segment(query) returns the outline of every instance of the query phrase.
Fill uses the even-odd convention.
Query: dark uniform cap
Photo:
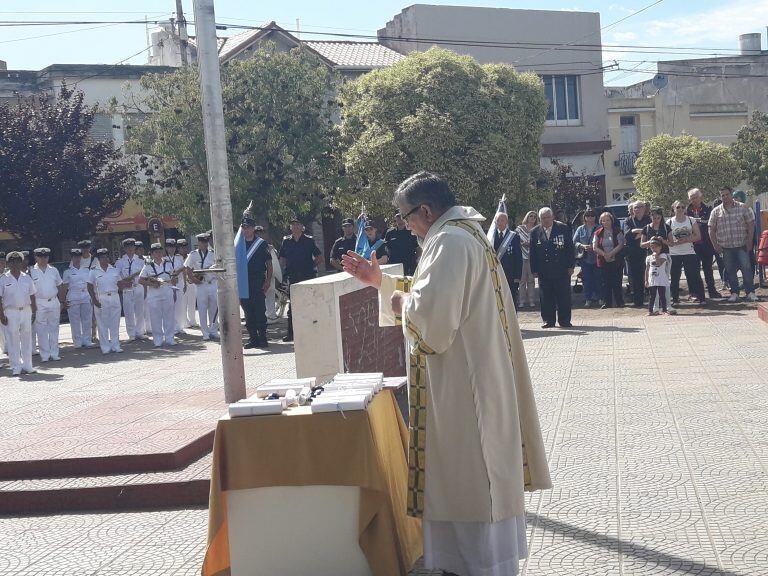
[[[241,221],[241,225],[255,226],[256,223],[254,219],[248,216],[243,216]]]
[[[367,229],[372,228],[376,228],[376,226],[375,222],[371,220],[367,220],[366,222],[365,220],[364,228]]]
[[[199,241],[209,242],[210,238],[208,234],[209,233],[201,233],[196,235],[196,239]]]
[[[84,248],[90,248],[92,245],[92,241],[88,240],[82,240],[77,243],[77,247]]]
[[[122,241],[122,246],[125,247],[134,246],[135,248],[136,242],[137,241],[133,238],[127,238]]]
[[[182,239],[177,240],[176,244],[178,245],[176,246],[186,246],[188,243],[186,239],[182,238]]]
[[[342,226],[350,225],[354,225],[354,223],[353,219],[349,218],[347,218],[342,221]]]
[[[24,258],[23,253],[18,251],[12,251],[7,254],[6,259],[8,261],[14,260],[18,260],[22,261]]]
[[[106,248],[100,248],[96,250],[96,255],[99,256],[108,256],[109,254],[109,250]]]
[[[176,239],[170,238],[165,241],[166,246],[176,246],[177,244],[177,243]]]
[[[81,256],[82,254],[82,250],[79,248],[71,248],[70,251],[70,255],[75,256]]]
[[[44,247],[39,247],[34,250],[34,255],[43,257],[50,256],[51,249]]]
[[[302,223],[298,218],[298,217],[294,215],[290,218],[289,223],[291,224],[295,223],[302,224]]]
[[[150,249],[151,251],[162,250],[164,249],[160,243],[153,243],[152,245],[151,243]]]

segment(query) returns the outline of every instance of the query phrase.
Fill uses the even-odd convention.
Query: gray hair
[[[550,207],[542,207],[538,212],[538,217],[540,221],[544,215],[548,214],[555,215]]]
[[[436,211],[444,211],[456,205],[456,200],[446,181],[432,172],[422,171],[411,176],[400,184],[394,194],[393,203],[396,207],[402,204],[411,207],[426,205]]]
[[[699,195],[701,196],[702,194],[701,190],[698,188],[693,188],[689,190],[688,189],[687,195],[690,201],[694,196]]]

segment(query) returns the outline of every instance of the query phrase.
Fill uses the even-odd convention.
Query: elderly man
[[[555,221],[551,208],[546,207],[539,210],[539,219],[541,223],[532,230],[530,236],[530,263],[532,272],[539,282],[541,306],[542,328],[554,328],[556,319],[562,327],[571,327],[571,313],[572,307],[570,282],[575,264],[575,250],[572,237],[567,226],[560,222]]]
[[[29,373],[37,372],[32,365],[32,326],[37,312],[34,283],[28,275],[21,271],[24,257],[21,252],[12,252],[7,255],[7,265],[9,269],[0,278],[0,322],[5,328],[10,366],[14,376],[19,376],[22,372]]]
[[[708,223],[712,208],[703,202],[703,195],[699,188],[694,188],[688,191],[689,204],[687,208],[687,215],[699,224],[700,240],[694,243],[693,247],[701,263],[708,293],[710,298],[721,298],[724,296],[716,289],[713,271],[713,257],[716,261],[721,275],[721,279],[725,280],[724,273],[724,264],[719,254],[716,253],[709,235]]]
[[[497,212],[494,219],[494,225],[489,232],[489,239],[502,265],[516,308],[519,306],[519,285],[522,274],[522,255],[520,238],[516,231],[512,231],[508,226],[509,220],[507,212]]]
[[[344,270],[380,290],[380,321],[384,326],[402,322],[410,358],[409,372],[411,411],[411,433],[408,514],[423,517],[425,566],[429,569],[440,569],[462,575],[479,574],[516,575],[519,559],[527,555],[524,501],[524,490],[548,489],[551,485],[525,354],[511,296],[498,259],[479,225],[484,219],[474,208],[457,206],[446,182],[429,172],[421,172],[404,181],[395,193],[395,202],[410,230],[418,237],[423,252],[414,277],[405,280],[382,273],[375,255],[370,262],[352,251],[343,257]]]
[[[733,199],[733,190],[726,186],[720,190],[722,204],[712,209],[709,219],[709,232],[713,247],[716,252],[722,254],[728,276],[728,281],[731,293],[728,302],[739,302],[739,292],[738,271],[741,270],[746,298],[749,302],[757,302],[758,298],[754,291],[754,274],[750,259],[750,253],[752,249],[754,237],[755,216],[749,207]]]

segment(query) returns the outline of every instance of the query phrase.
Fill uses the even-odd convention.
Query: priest
[[[446,182],[430,172],[419,172],[403,182],[395,193],[394,202],[422,248],[422,255],[413,278],[399,278],[382,273],[375,256],[370,262],[352,251],[343,256],[344,270],[379,290],[381,325],[402,324],[409,354],[410,439],[408,513],[423,519],[425,567],[465,576],[485,575],[512,576],[518,573],[519,560],[527,556],[524,492],[552,487],[528,367],[510,291],[496,254],[479,225],[484,219],[474,208],[458,206]]]

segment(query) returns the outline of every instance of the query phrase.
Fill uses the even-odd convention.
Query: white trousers
[[[144,326],[144,301],[143,286],[139,286],[134,288],[123,291],[123,310],[125,321],[126,329],[129,339],[133,339],[144,334],[143,330]]]
[[[151,319],[149,303],[149,298],[148,294],[145,294],[144,303],[144,334],[151,332]]]
[[[205,282],[197,286],[197,304],[201,330],[204,337],[218,336],[218,321],[213,319],[217,317],[217,284],[214,282],[209,283]]]
[[[0,352],[6,354],[7,354],[7,349],[5,333],[6,333],[6,327],[2,324],[0,322]]]
[[[51,358],[59,358],[59,331],[61,307],[58,297],[51,300],[39,300],[37,304],[37,311],[34,328],[37,337],[41,360],[46,361]]]
[[[74,347],[90,346],[92,344],[91,337],[91,324],[93,312],[93,307],[90,301],[80,301],[76,302],[69,302],[68,314]]]
[[[154,290],[148,295],[147,302],[149,310],[154,346],[160,346],[164,342],[168,344],[174,344],[175,322],[173,296],[170,289],[162,288],[158,290]]]
[[[184,299],[186,308],[186,318],[183,327],[188,327],[196,325],[197,323],[195,316],[196,309],[197,285],[189,283],[187,286],[187,290],[184,295]]]
[[[98,295],[98,300],[102,306],[94,308],[99,337],[99,343],[103,353],[116,352],[120,350],[119,336],[120,316],[121,309],[119,295],[116,292],[111,295],[103,294]]]
[[[21,370],[32,370],[32,333],[31,310],[29,306],[21,310],[15,309],[5,309],[5,313],[8,323],[5,329],[10,367],[13,372],[17,372]]]
[[[181,281],[178,284],[179,290],[173,290],[175,295],[174,305],[174,331],[178,332],[185,326],[186,306],[184,299],[183,285]]]

